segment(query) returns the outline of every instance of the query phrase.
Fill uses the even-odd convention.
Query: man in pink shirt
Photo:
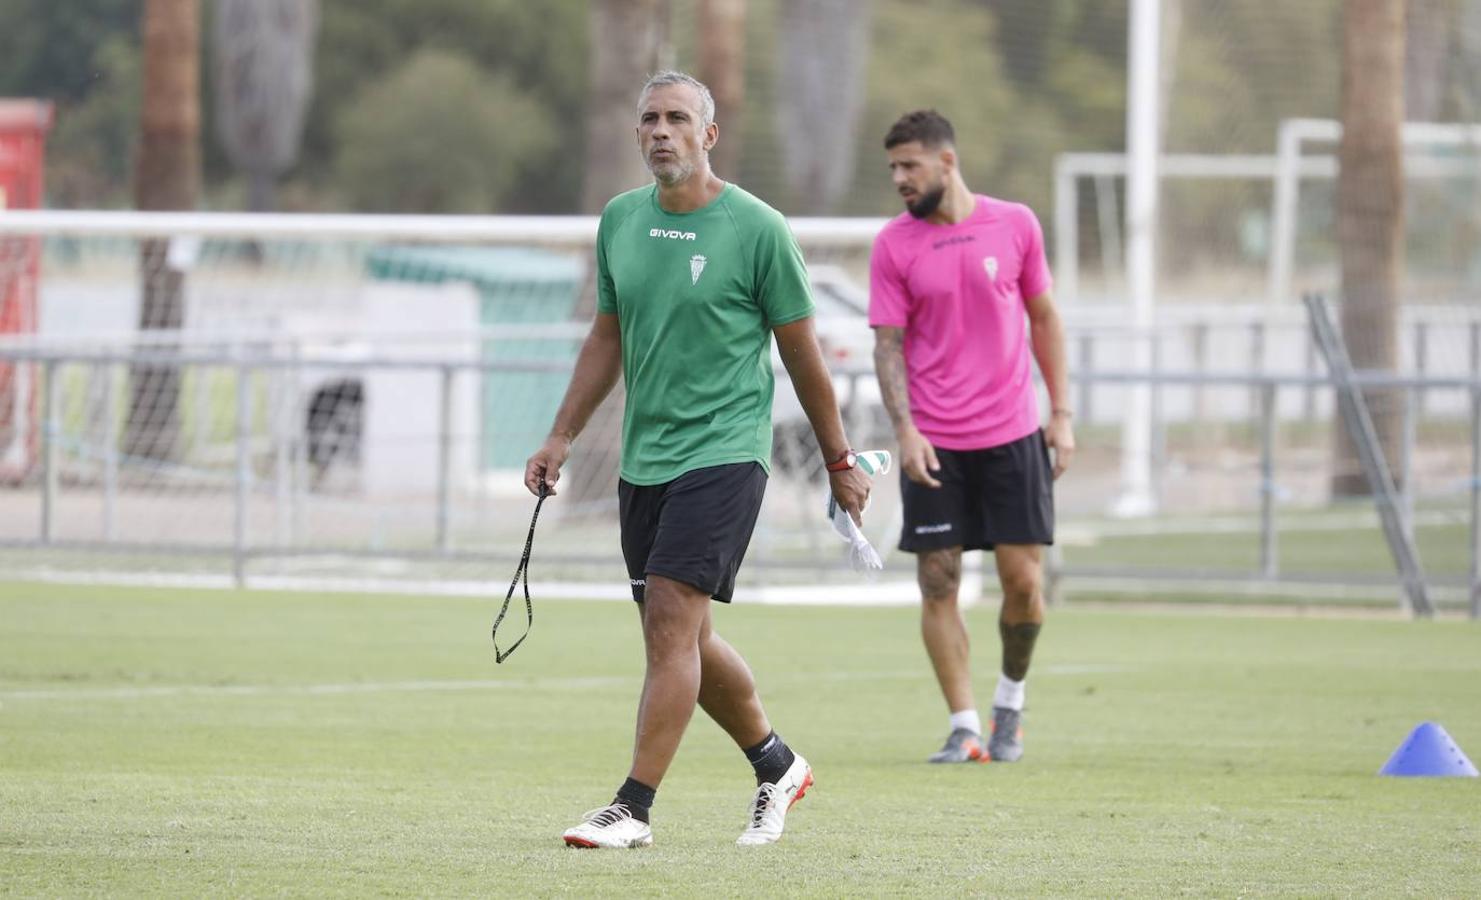
[[[924,642],[951,715],[951,734],[931,762],[1016,761],[1022,756],[1021,726],[1025,677],[1044,617],[1040,546],[1053,543],[1053,481],[1064,471],[1074,451],[1062,324],[1050,293],[1051,283],[1039,222],[1026,206],[971,193],[961,176],[951,123],[935,111],[916,111],[899,118],[884,139],[893,181],[907,208],[877,235],[871,257],[870,322],[876,333],[875,360],[883,397],[899,442],[904,519],[900,549],[917,555]],[[1003,594],[999,620],[1003,666],[994,696],[992,728],[985,746],[971,681],[968,631],[958,604],[962,550],[993,550]],[[1042,426],[1029,355],[1044,375],[1051,407],[1047,424]]]

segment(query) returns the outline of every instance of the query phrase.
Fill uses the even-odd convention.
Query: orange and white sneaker
[[[763,783],[758,787],[749,807],[748,824],[736,842],[741,846],[750,846],[774,843],[781,837],[787,813],[805,794],[814,782],[812,771],[808,763],[801,755],[794,752],[794,761],[777,783]]]
[[[650,846],[653,841],[650,825],[633,818],[626,804],[614,803],[608,806],[586,812],[583,823],[564,831],[563,838],[568,846],[580,848],[616,848],[623,849]]]
[[[947,763],[988,762],[988,753],[979,734],[967,728],[956,728],[951,732],[941,750],[928,757],[929,763]]]

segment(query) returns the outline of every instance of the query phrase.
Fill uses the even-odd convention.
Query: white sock
[[[994,698],[994,706],[1019,711],[1024,707],[1026,681],[1013,681],[1001,672]]]
[[[950,722],[953,730],[965,728],[981,736],[982,730],[980,718],[976,709],[970,709],[951,713]]]

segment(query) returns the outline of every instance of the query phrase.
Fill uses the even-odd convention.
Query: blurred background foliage
[[[737,181],[789,213],[890,214],[899,208],[886,180],[879,140],[891,121],[906,109],[932,105],[954,119],[970,186],[1048,209],[1054,155],[1067,151],[1115,151],[1123,147],[1127,3],[1102,0],[884,0],[848,3],[753,0],[745,4],[745,112],[730,132],[743,142]],[[593,40],[589,4],[583,0],[362,0],[354,2],[323,2],[313,64],[313,96],[298,161],[279,185],[279,207],[288,210],[549,213],[580,211]],[[1332,116],[1337,113],[1340,0],[1279,3],[1169,2],[1166,148],[1178,152],[1273,152],[1276,123],[1286,116]],[[58,104],[47,173],[51,206],[73,208],[127,206],[139,100],[141,0],[0,0],[0,95],[45,97]],[[801,14],[831,17],[816,24],[824,35],[866,17],[868,55],[863,66],[837,67],[835,78],[861,78],[862,114],[845,137],[853,152],[825,162],[850,169],[845,189],[821,208],[803,164],[818,135],[789,134],[777,112],[797,85],[785,82],[787,45],[780,36]],[[246,188],[215,139],[211,64],[202,59],[205,207],[243,209]],[[664,2],[670,57],[676,66],[695,68],[697,0]],[[1201,205],[1218,202],[1217,188],[1168,214],[1193,222]],[[206,36],[214,4],[203,0]]]

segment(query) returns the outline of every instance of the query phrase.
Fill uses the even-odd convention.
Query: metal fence
[[[523,461],[544,434],[566,382],[582,329],[548,327],[488,331],[449,348],[323,347],[244,339],[167,349],[0,347],[0,361],[33,371],[40,387],[39,450],[31,470],[9,473],[0,489],[0,567],[14,574],[62,570],[120,574],[227,573],[240,585],[293,576],[304,584],[347,579],[498,580],[516,561],[532,500],[520,484]],[[1067,595],[1105,590],[1302,596],[1313,599],[1399,598],[1398,582],[1370,502],[1334,500],[1330,494],[1332,384],[1325,375],[1169,369],[1145,373],[1079,366],[1073,377],[1082,408],[1078,461],[1057,490],[1060,542],[1052,557],[1053,583]],[[1481,489],[1481,379],[1463,374],[1359,377],[1361,384],[1399,389],[1407,399],[1404,451],[1394,463],[1409,523],[1427,563],[1426,578],[1443,606],[1477,608]],[[750,588],[863,596],[881,584],[847,570],[843,548],[824,523],[822,464],[805,422],[778,414],[772,484],[744,573]],[[543,516],[536,576],[589,591],[626,583],[616,540],[615,490],[620,396],[593,419],[569,465],[561,496]],[[1118,394],[1148,384],[1158,398],[1154,450],[1161,512],[1147,519],[1119,520],[1103,514],[1119,485]],[[129,412],[127,383],[144,366],[171,366],[180,372],[178,428],[170,454],[130,457],[119,439]],[[837,390],[856,446],[893,446],[870,369],[855,365],[836,369]],[[865,530],[887,556],[886,581],[896,586],[914,577],[910,559],[892,549],[900,526],[897,482],[879,482]],[[778,397],[792,390],[779,369]]]

